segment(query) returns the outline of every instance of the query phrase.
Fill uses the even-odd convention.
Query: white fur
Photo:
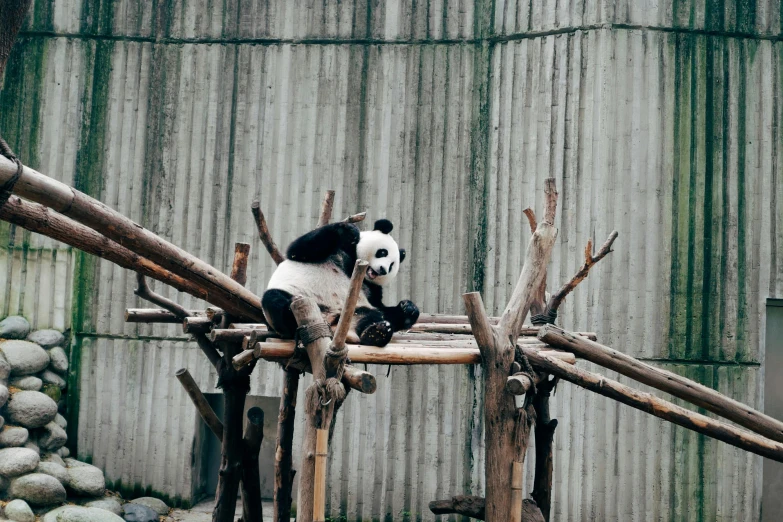
[[[391,282],[399,271],[400,263],[400,253],[398,245],[391,235],[382,232],[378,230],[364,231],[360,233],[360,240],[357,246],[357,257],[368,262],[370,266],[376,273],[380,273],[382,267],[388,273],[385,275],[378,275],[374,279],[366,276],[366,280],[379,285],[384,286]],[[388,253],[387,257],[377,258],[376,254],[379,249],[386,249]]]
[[[341,311],[348,294],[350,280],[341,269],[331,262],[315,263],[304,263],[290,260],[286,260],[277,267],[270,280],[267,289],[278,289],[288,292],[294,296],[300,295],[314,298],[318,304],[331,312],[337,312]],[[369,307],[370,305],[363,291],[356,306]]]

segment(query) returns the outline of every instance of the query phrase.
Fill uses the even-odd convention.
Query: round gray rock
[[[57,413],[57,405],[50,397],[43,393],[34,391],[20,391],[12,394],[7,406],[8,420],[12,423],[29,428],[35,428],[42,427],[53,421]]]
[[[62,345],[65,339],[64,335],[60,331],[49,329],[38,330],[31,333],[27,336],[27,340],[35,343],[47,349],[53,348]]]
[[[147,507],[155,511],[158,515],[163,516],[169,513],[170,508],[166,503],[159,499],[152,497],[143,497],[135,499],[130,502],[134,504],[139,504]]]
[[[32,473],[12,480],[9,490],[10,497],[22,499],[35,506],[45,506],[60,503],[66,500],[66,492],[62,484],[54,477],[50,475],[39,473]]]
[[[0,322],[0,338],[5,339],[24,339],[29,333],[31,328],[29,322],[24,317],[18,316],[9,316]]]
[[[8,503],[5,508],[5,515],[7,519],[16,522],[35,522],[35,516],[31,508],[24,500],[16,499]]]
[[[112,512],[117,515],[122,515],[123,513],[122,505],[113,497],[105,497],[105,498],[97,500],[92,501],[85,504],[85,507],[89,507],[101,509]]]
[[[87,507],[73,506],[69,505],[58,508],[48,513],[42,517],[42,522],[124,522],[121,517],[107,510],[93,507]]]
[[[48,351],[51,361],[50,365],[50,369],[62,373],[66,372],[68,370],[69,364],[68,358],[63,348],[55,347]]]
[[[59,454],[62,458],[66,458],[69,457],[70,453],[70,451],[67,447],[63,446],[58,451],[58,456]]]
[[[46,370],[39,375],[44,384],[52,384],[57,386],[63,390],[66,386],[66,382],[61,376],[54,372],[49,370]]]
[[[123,517],[126,522],[158,522],[159,518],[158,513],[149,507],[140,504],[128,503],[123,506]]]
[[[40,459],[38,453],[32,450],[25,448],[16,448],[10,448],[0,449],[0,475],[7,477],[15,477],[33,471],[37,466]]]
[[[10,395],[8,388],[4,385],[0,383],[0,408],[2,408],[6,403],[7,402]]]
[[[12,376],[19,376],[35,374],[43,370],[49,365],[50,361],[48,353],[42,348],[36,344],[27,341],[15,340],[9,341],[0,341],[0,352],[2,352],[10,366]]]
[[[67,427],[67,422],[65,418],[61,415],[58,413],[55,417],[54,422],[59,426],[64,429],[68,428]]]
[[[22,390],[33,391],[40,391],[43,385],[43,381],[38,377],[30,375],[18,377],[11,379],[9,384],[13,386]]]
[[[1,429],[0,430],[0,448],[21,447],[27,443],[29,437],[29,433],[27,429],[23,427],[9,425]]]
[[[0,384],[6,381],[10,375],[11,368],[10,365],[1,352],[0,355]]]
[[[62,483],[64,483],[68,480],[68,476],[67,471],[65,467],[55,462],[47,462],[41,461],[38,465],[35,470],[36,473],[41,473],[46,474],[52,476]]]
[[[42,453],[40,456],[40,462],[53,462],[63,467],[67,467],[64,461],[57,453]]]
[[[38,445],[32,440],[28,440],[27,443],[25,443],[23,447],[30,449],[34,451],[40,455],[40,449]]]
[[[39,430],[38,441],[37,440],[38,445],[42,450],[49,451],[59,450],[67,441],[67,435],[64,429],[62,428],[53,421],[48,424]]]
[[[82,496],[95,497],[104,495],[105,490],[105,479],[102,470],[94,466],[83,463],[79,466],[73,466],[68,463],[73,459],[66,460],[67,467],[68,479],[66,484],[71,491],[76,494]]]

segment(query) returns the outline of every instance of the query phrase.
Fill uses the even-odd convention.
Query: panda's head
[[[359,242],[356,247],[357,257],[368,262],[369,266],[365,276],[365,281],[380,285],[385,285],[391,282],[398,272],[400,264],[405,258],[405,250],[399,248],[395,240],[389,234],[393,228],[393,224],[389,220],[381,219],[376,221],[373,230],[361,232]]]

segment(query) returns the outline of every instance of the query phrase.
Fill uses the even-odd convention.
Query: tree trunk
[[[242,463],[242,479],[241,492],[243,508],[242,522],[261,522],[263,517],[261,497],[261,485],[259,471],[259,454],[263,438],[264,411],[257,407],[252,407],[247,414],[248,422],[243,439],[244,447],[244,457]]]
[[[250,379],[246,372],[239,372],[232,367],[231,360],[232,356],[236,354],[240,348],[236,343],[226,343],[224,347],[224,356],[218,368],[218,386],[223,389],[224,401],[224,433],[221,451],[221,462],[215,508],[212,516],[212,522],[233,522],[236,507],[240,481],[242,474],[242,464],[244,448],[242,428],[243,422],[245,398],[250,388]]]
[[[5,68],[16,38],[31,4],[33,0],[4,0],[0,2],[0,87],[2,87],[2,82]]]
[[[549,405],[550,390],[544,388],[549,383],[539,386],[539,391],[532,401],[536,413],[535,436],[535,473],[533,490],[531,496],[540,509],[544,518],[547,522],[550,520],[551,502],[551,493],[553,477],[553,442],[555,430],[557,426],[557,420],[550,418]]]

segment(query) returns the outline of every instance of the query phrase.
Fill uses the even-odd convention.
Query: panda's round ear
[[[404,248],[400,248],[399,250],[400,262],[401,263],[403,262],[406,256],[406,251]]]
[[[389,234],[393,229],[393,225],[390,220],[384,219],[380,219],[375,222],[374,226],[374,230],[378,230],[385,234]]]

